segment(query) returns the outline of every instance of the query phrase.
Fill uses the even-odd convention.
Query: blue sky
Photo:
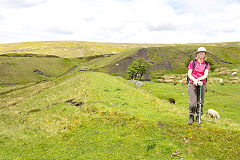
[[[240,0],[171,0],[0,0],[0,43],[5,43],[35,41],[68,40],[103,42],[142,43],[188,43],[223,42],[240,41]]]

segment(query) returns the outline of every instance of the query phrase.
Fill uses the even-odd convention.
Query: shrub
[[[135,78],[139,77],[141,81],[141,79],[144,73],[145,75],[149,70],[151,66],[152,65],[143,58],[140,58],[136,60],[128,67],[127,73],[128,72],[129,79],[137,79]]]

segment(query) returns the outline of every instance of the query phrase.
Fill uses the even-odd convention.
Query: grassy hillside
[[[76,73],[62,77],[53,81],[30,84],[28,86],[8,87],[0,88],[0,104],[1,108],[0,117],[0,156],[4,159],[169,159],[173,158],[200,159],[238,159],[240,155],[239,145],[240,139],[239,112],[237,108],[233,111],[229,109],[224,110],[226,114],[221,114],[221,120],[214,121],[204,116],[202,127],[198,128],[196,123],[191,126],[187,125],[188,117],[188,111],[187,102],[184,98],[180,101],[180,95],[176,96],[177,101],[176,105],[169,104],[166,100],[162,100],[157,97],[166,99],[168,97],[173,96],[174,89],[180,92],[186,92],[186,88],[179,85],[175,85],[170,86],[163,84],[161,85],[154,83],[145,84],[140,88],[124,79],[119,77],[114,77],[103,73],[89,72],[84,73]],[[215,101],[209,101],[223,91],[231,96],[234,86],[225,85],[220,91],[220,86],[211,86],[211,92],[207,92],[208,101],[213,105],[221,103],[217,97]],[[234,95],[239,96],[239,87],[234,90]],[[233,101],[240,97],[236,97]]]
[[[26,42],[18,43],[0,44],[0,54],[8,54],[12,53],[23,54],[36,54],[51,55],[55,55],[61,57],[70,58],[77,57],[90,56],[106,54],[118,54],[118,53],[126,51],[132,48],[140,47],[157,46],[163,46],[165,45],[157,44],[139,44],[117,43],[107,43],[75,41],[42,41],[40,42]]]
[[[49,56],[50,55],[62,57],[72,57],[76,64],[81,64],[79,70],[82,66],[86,70],[91,69],[100,71],[115,75],[119,75],[125,77],[127,76],[126,71],[128,66],[136,59],[140,57],[143,57],[153,64],[151,71],[152,75],[150,76],[154,79],[160,74],[172,73],[177,74],[182,74],[187,72],[186,64],[193,58],[193,52],[197,50],[198,47],[203,46],[211,53],[208,60],[211,64],[211,69],[226,67],[232,69],[239,69],[240,59],[240,42],[218,43],[192,44],[143,44],[106,43],[85,42],[77,41],[53,41],[49,42],[30,42],[6,44],[0,44],[0,54],[3,55],[41,55]],[[144,53],[139,53],[143,47],[148,48]],[[80,57],[82,59],[76,59]]]
[[[127,69],[130,64],[135,60],[140,57],[147,59],[152,64],[151,73],[151,78],[156,79],[160,76],[164,74],[187,74],[187,66],[194,57],[193,53],[196,49],[204,44],[197,44],[193,45],[189,45],[167,46],[157,47],[150,47],[145,49],[137,48],[109,57],[104,57],[92,59],[89,61],[85,61],[84,64],[87,68],[93,69],[97,69],[99,71],[111,74],[112,75],[116,75],[120,76],[127,77]],[[215,69],[224,67],[230,69],[238,71],[240,68],[240,46],[213,46],[208,44],[208,47],[206,44],[205,46],[210,53],[210,56],[207,61],[211,64],[211,71],[214,71]]]
[[[52,57],[43,57],[45,56],[39,57],[10,57],[0,56],[0,84],[9,84],[35,82],[59,76],[59,75],[63,74],[73,67],[74,65],[78,64],[74,62],[67,59]]]
[[[97,57],[95,56],[85,57],[81,60],[83,60],[83,65],[87,67],[89,69],[94,70],[101,69],[101,68],[105,69],[111,66],[116,66],[116,63],[119,63],[119,61],[125,61],[123,60],[130,58],[128,57],[132,57],[136,56],[136,55],[141,48],[133,48],[115,55],[106,56],[106,55],[101,56]],[[127,66],[129,65],[127,64],[122,64]],[[121,69],[121,71],[125,71]],[[110,70],[109,71],[110,73]]]
[[[239,93],[240,89],[240,85],[235,84],[221,85],[220,83],[210,84],[208,82],[207,86],[207,90],[206,94],[204,111],[205,115],[204,116],[207,120],[208,121],[213,119],[209,118],[208,119],[207,113],[206,115],[207,110],[211,108],[217,110],[222,117],[222,119],[229,120],[229,119],[234,123],[240,123],[240,119],[237,113],[238,113],[239,107],[239,101],[240,97]],[[183,84],[178,84],[174,85],[173,83],[155,83],[145,82],[143,86],[141,88],[146,90],[150,92],[152,94],[161,99],[163,99],[167,100],[171,97],[175,99],[176,103],[176,105],[181,106],[185,106],[183,107],[188,108],[188,89],[186,84],[182,85]]]
[[[0,159],[143,159],[240,159],[240,119],[239,100],[240,42],[226,43],[172,45],[150,44],[130,44],[102,43],[67,41],[57,42],[32,42],[8,44],[0,44],[0,149]],[[204,114],[202,128],[197,127],[197,122],[191,126],[187,125],[188,119],[188,103],[187,86],[180,81],[186,80],[187,64],[192,58],[192,54],[199,46],[204,46],[211,52],[211,56],[208,60],[211,64],[211,71],[209,77],[204,109],[204,113],[210,108],[217,110],[221,115],[221,120],[215,120]],[[152,82],[145,82],[139,87],[123,78],[127,77],[126,72],[128,66],[138,57],[143,57],[153,64],[151,71]],[[176,101],[176,105],[169,104],[168,100],[172,96]],[[224,85],[219,84],[219,78],[224,78]],[[232,77],[233,71],[239,72]],[[155,83],[157,82],[169,82],[167,83]]]

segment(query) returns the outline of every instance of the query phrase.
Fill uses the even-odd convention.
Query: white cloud
[[[0,8],[24,8],[29,7],[36,6],[43,3],[45,3],[49,0],[1,0],[0,3]]]
[[[93,0],[89,1],[83,0],[0,0],[0,43],[19,42],[23,41],[58,40],[100,41],[109,42],[124,42],[147,43],[178,43],[201,42],[240,41],[240,23],[238,19],[240,19],[240,2],[237,0],[213,0],[209,1],[205,0],[183,0],[179,1],[175,0]]]

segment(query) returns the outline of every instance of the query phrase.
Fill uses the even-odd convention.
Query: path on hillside
[[[57,76],[57,78],[59,78],[63,76],[68,74],[73,71],[78,67],[81,65],[79,64],[77,65],[76,65],[71,68],[66,72],[62,74]]]
[[[80,64],[76,65],[71,68],[66,72],[55,77],[58,78],[59,78],[70,73],[76,69],[76,68],[80,66]],[[0,85],[4,85],[2,86],[7,85],[19,85],[20,83],[11,84],[9,83],[0,83]],[[49,77],[51,76],[47,75],[43,72],[39,71],[40,72],[42,73],[36,73],[38,74],[45,75],[43,76]]]
[[[80,57],[84,57],[86,53],[85,50],[81,44],[79,44],[80,52]]]

